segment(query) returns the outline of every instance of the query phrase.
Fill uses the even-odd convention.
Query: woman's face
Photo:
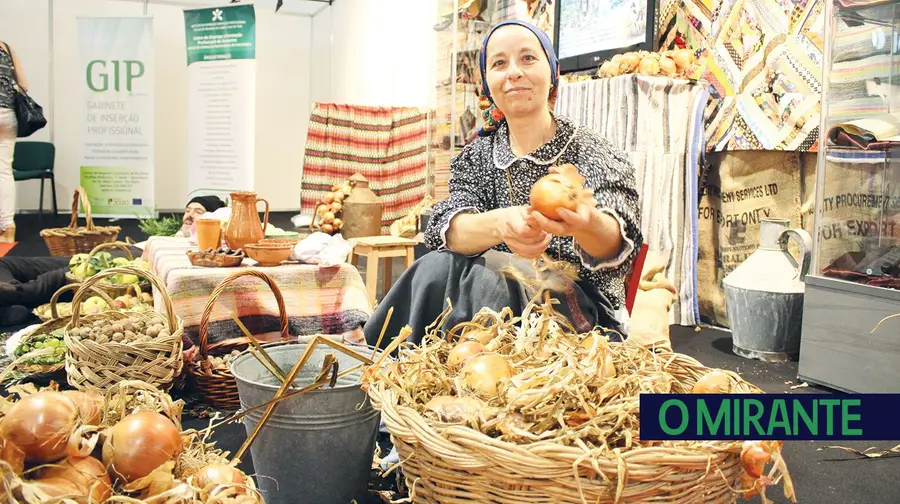
[[[551,75],[550,64],[537,37],[527,28],[515,24],[498,28],[491,36],[486,47],[486,79],[494,104],[508,117],[517,117],[528,116],[541,111],[549,109],[548,102],[551,84]]]

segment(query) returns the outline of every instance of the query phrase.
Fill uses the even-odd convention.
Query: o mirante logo
[[[640,436],[642,440],[851,440],[890,440],[896,437],[893,427],[887,419],[895,417],[888,412],[900,409],[900,394],[640,394]]]

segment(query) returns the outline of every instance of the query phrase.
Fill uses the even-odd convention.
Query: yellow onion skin
[[[79,410],[76,403],[62,393],[54,391],[42,391],[24,397],[14,404],[0,422],[0,437],[18,447],[25,455],[26,463],[48,463],[57,461],[66,457],[69,438],[78,426]]]
[[[75,402],[79,409],[81,421],[84,425],[96,426],[100,424],[104,401],[104,397],[95,391],[85,392],[74,390],[69,390],[61,392]]]
[[[117,480],[123,480],[130,483],[147,476],[163,464],[176,458],[181,452],[183,448],[182,438],[176,426],[167,417],[155,412],[143,411],[126,416],[112,427],[102,447],[102,459],[112,477]]]
[[[70,457],[42,471],[41,476],[35,483],[44,483],[42,488],[53,488],[57,480],[63,480],[73,483],[79,490],[79,496],[73,500],[81,504],[97,504],[105,502],[112,495],[112,484],[106,468],[100,461],[92,457],[76,458]]]

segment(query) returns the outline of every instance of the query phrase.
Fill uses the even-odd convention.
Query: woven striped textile
[[[673,48],[679,39],[700,52],[704,67],[703,77],[709,84],[710,99],[704,114],[707,132],[706,145],[709,151],[756,150],[815,151],[818,145],[823,51],[824,2],[813,0],[724,0],[717,2],[706,0],[662,0],[660,12],[660,48]]]
[[[376,107],[323,103],[316,103],[310,118],[302,177],[301,212],[310,216],[314,213],[316,203],[324,192],[356,173],[361,173],[369,182],[369,186],[383,201],[382,234],[387,234],[392,221],[402,217],[425,197],[426,187],[428,114],[416,108]]]
[[[668,258],[664,274],[677,284],[678,297],[670,312],[670,322],[684,325],[698,324],[696,261],[698,250],[697,227],[697,187],[699,158],[704,149],[702,112],[708,96],[703,86],[691,81],[636,75],[624,75],[618,77],[562,84],[555,112],[570,117],[580,125],[591,128],[626,153],[634,168],[641,201],[641,230],[650,251],[657,257]]]
[[[291,336],[307,336],[315,334],[338,335],[360,328],[371,314],[366,287],[357,269],[347,263],[327,269],[305,264],[284,264],[279,266],[259,268],[274,280],[281,290],[289,319]],[[203,311],[212,292],[224,279],[240,268],[251,267],[252,260],[246,258],[243,265],[236,268],[209,268],[192,266],[185,252],[192,248],[185,238],[151,237],[144,250],[143,256],[151,265],[151,269],[165,284],[177,315],[184,321],[185,333],[195,344],[198,340],[198,330]],[[274,296],[269,286],[257,278],[245,277],[232,282],[217,299],[212,313],[208,337],[210,344],[243,335],[231,318],[234,311],[251,333],[267,341],[279,339],[279,314]],[[162,306],[159,292],[154,292],[156,306]]]

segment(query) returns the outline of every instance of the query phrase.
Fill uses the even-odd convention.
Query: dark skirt
[[[380,347],[385,349],[407,324],[413,331],[407,341],[419,344],[424,336],[426,328],[432,325],[447,307],[447,299],[452,303],[453,311],[440,329],[447,331],[462,322],[471,321],[484,307],[499,312],[508,306],[518,317],[537,292],[530,286],[514,279],[502,270],[512,265],[521,273],[535,275],[530,262],[503,252],[490,250],[477,257],[467,257],[450,251],[430,252],[414,262],[399,278],[365,324],[364,331],[368,345],[376,345],[389,310],[393,306],[393,312]],[[612,304],[591,284],[581,281],[571,281],[558,274],[554,285],[565,286],[551,292],[551,297],[560,302],[553,307],[571,322],[574,328],[580,332],[587,332],[598,326],[615,331],[621,331],[621,325],[616,319]]]

